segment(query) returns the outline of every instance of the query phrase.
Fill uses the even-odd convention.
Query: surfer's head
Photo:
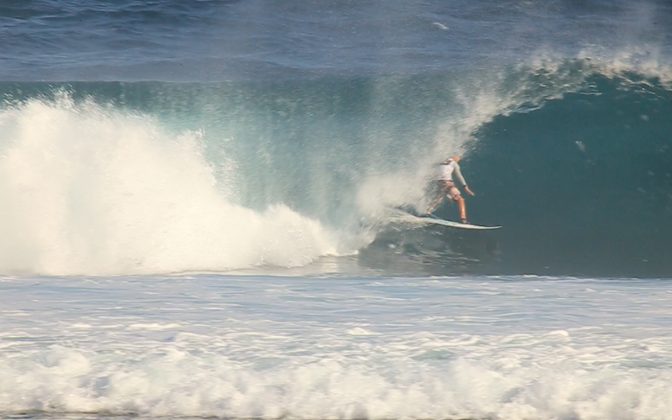
[[[450,159],[452,160],[458,163],[459,163],[460,159],[461,161],[461,156],[457,155],[455,156],[454,156]]]

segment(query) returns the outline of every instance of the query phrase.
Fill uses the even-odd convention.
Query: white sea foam
[[[171,272],[193,270],[222,270],[263,265],[290,266],[303,265],[322,255],[339,253],[337,237],[318,222],[279,204],[257,212],[239,205],[226,184],[216,182],[212,167],[204,156],[199,132],[170,133],[151,117],[119,111],[90,102],[75,104],[65,94],[55,101],[32,100],[0,111],[0,250],[0,272],[26,272],[48,274],[115,274]]]
[[[323,279],[213,276],[93,279],[0,279],[0,310],[29,310],[37,315],[3,319],[1,342],[14,345],[0,347],[0,414],[40,410],[50,413],[135,413],[146,416],[202,416],[279,418],[496,418],[669,419],[672,412],[672,340],[665,311],[672,297],[664,280],[595,280],[540,278],[373,279]],[[481,292],[495,288],[501,292],[495,297]],[[97,327],[82,330],[81,323]]]

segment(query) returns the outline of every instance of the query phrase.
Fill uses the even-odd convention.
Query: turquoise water
[[[149,260],[157,257],[155,248],[145,246],[149,238],[181,258],[154,264],[148,272],[216,271],[274,265],[281,267],[302,265],[328,255],[360,255],[361,265],[393,274],[431,273],[526,274],[662,277],[671,271],[669,251],[672,234],[672,154],[670,146],[672,93],[662,78],[598,67],[586,61],[560,61],[558,69],[548,65],[507,70],[504,80],[494,85],[460,75],[374,78],[334,78],[275,83],[4,83],[3,140],[5,180],[5,237],[18,236],[34,254],[23,267],[13,258],[5,264],[5,271],[24,270],[49,274],[126,273],[144,272]],[[478,195],[468,199],[471,219],[477,223],[504,225],[502,231],[474,234],[429,227],[409,230],[389,226],[384,210],[398,205],[423,209],[431,199],[431,170],[443,151],[464,152],[463,170]],[[122,257],[101,254],[102,265],[37,268],[40,259],[50,252],[47,238],[38,232],[50,218],[61,253],[85,254],[132,244],[139,249]],[[302,244],[293,250],[266,251],[267,244],[288,240]],[[436,215],[455,220],[456,210],[445,204]],[[135,227],[103,234],[112,223]],[[167,238],[165,222],[181,226]],[[34,180],[23,177],[24,165],[29,165]],[[240,261],[230,251],[247,247]],[[40,191],[26,198],[26,188]],[[282,228],[284,223],[295,223],[295,229]],[[34,148],[53,150],[47,156]]]

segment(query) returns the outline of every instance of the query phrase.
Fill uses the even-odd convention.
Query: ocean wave
[[[105,272],[216,270],[264,265],[292,266],[307,264],[324,255],[352,254],[383,235],[386,248],[402,249],[385,228],[385,208],[403,205],[423,209],[431,198],[427,188],[434,164],[455,153],[464,154],[463,169],[478,195],[469,201],[470,218],[476,223],[504,225],[493,242],[489,238],[474,256],[457,233],[401,232],[397,238],[422,254],[433,235],[432,256],[453,255],[461,261],[488,259],[491,272],[655,275],[670,271],[664,251],[668,246],[671,200],[669,122],[671,91],[668,85],[669,66],[644,61],[581,57],[569,59],[540,54],[527,64],[479,72],[420,76],[347,77],[275,82],[178,83],[142,82],[3,83],[3,149],[4,179],[6,232],[4,248],[16,269],[87,273],[96,267],[107,267]],[[298,246],[282,257],[268,246],[288,242]],[[446,219],[455,217],[447,206],[437,213]],[[454,272],[456,266],[441,264],[439,270]],[[66,269],[58,264],[78,260]],[[180,264],[166,262],[169,258],[185,261]],[[17,225],[29,235],[18,235]]]

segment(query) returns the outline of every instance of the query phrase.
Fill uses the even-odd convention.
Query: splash
[[[65,94],[52,101],[32,99],[0,111],[0,200],[4,203],[0,212],[0,271],[51,274],[114,274],[174,272],[193,270],[223,270],[263,265],[286,266],[304,265],[320,256],[337,253],[337,238],[317,221],[301,215],[282,204],[271,205],[258,212],[236,204],[233,192],[215,178],[212,165],[203,156],[202,133],[187,131],[175,134],[163,128],[155,118],[99,105],[90,100],[77,104]]]

